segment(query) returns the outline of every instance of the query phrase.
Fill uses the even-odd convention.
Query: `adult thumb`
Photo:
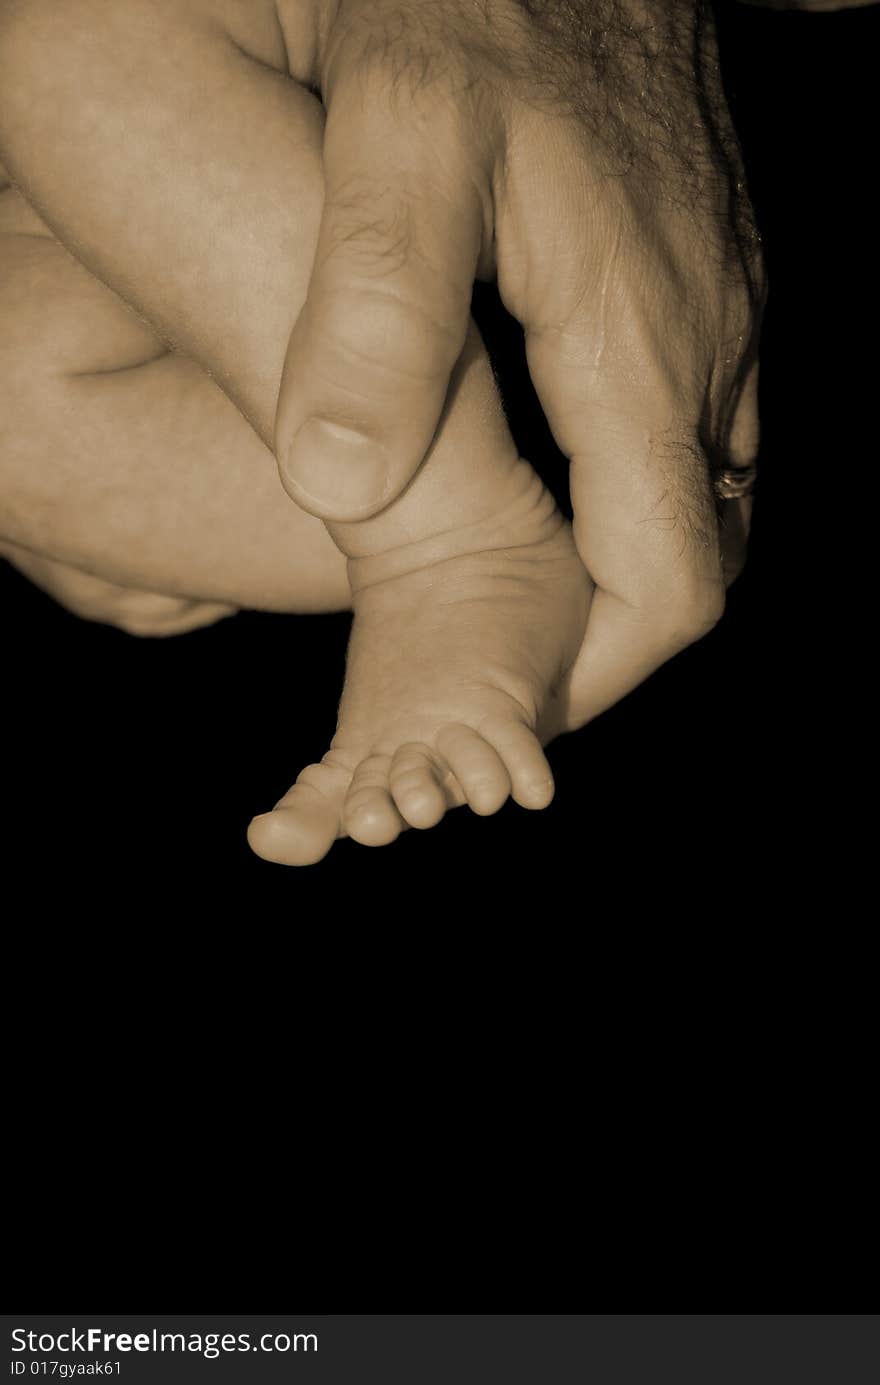
[[[325,201],[307,299],[290,339],[276,418],[276,453],[284,486],[302,508],[322,518],[339,521],[364,519],[384,508],[407,486],[430,447],[444,404],[450,375],[465,343],[473,284],[483,238],[484,206],[473,168],[473,151],[451,102],[442,92],[420,93],[372,57],[366,70],[354,60],[334,84],[328,110],[324,141]]]

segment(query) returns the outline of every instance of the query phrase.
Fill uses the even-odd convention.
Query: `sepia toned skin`
[[[16,189],[8,185],[0,189],[0,460],[3,500],[0,515],[0,545],[6,557],[75,613],[144,634],[180,633],[242,606],[270,611],[316,613],[351,607],[345,560],[321,523],[286,501],[270,453],[232,403],[197,364],[168,350],[152,330],[64,249]]]
[[[441,428],[415,483],[386,511],[364,522],[332,526],[333,537],[347,556],[355,619],[337,734],[324,761],[305,770],[281,807],[251,824],[250,840],[259,854],[295,865],[319,859],[342,831],[376,846],[393,839],[404,826],[430,827],[450,805],[467,801],[478,813],[494,812],[511,792],[525,807],[545,806],[553,784],[540,742],[565,726],[565,679],[583,638],[591,588],[568,529],[532,469],[517,456],[504,421],[488,359],[472,327],[454,375]],[[163,123],[180,98],[189,105],[188,59],[203,96],[205,124],[180,111],[181,147],[173,161],[151,143],[156,135],[140,110],[109,157],[73,179],[70,140],[80,133],[65,111],[64,136],[23,141],[4,101],[3,155],[10,173],[39,207],[62,207],[65,232],[80,255],[224,384],[263,439],[270,439],[285,348],[304,297],[323,194],[320,103],[197,25],[190,34],[169,9],[170,34],[151,29],[136,47],[138,71],[161,85],[168,72],[163,60],[173,37],[174,67],[160,94]],[[144,396],[138,376],[161,380],[171,419],[185,398],[194,420],[202,406],[209,429],[200,457],[212,454],[217,386],[144,335],[143,324],[108,297],[94,303],[95,321],[83,331],[83,300],[95,291],[76,265],[67,263],[67,291],[81,296],[77,311],[54,317],[56,337],[80,335],[56,406],[75,442],[54,434],[63,459],[44,458],[49,469],[74,465],[77,410],[68,391],[86,382],[94,397],[90,439],[120,453],[123,477],[148,461],[144,439],[158,422],[157,443],[174,430],[162,424],[162,389]],[[309,559],[312,606],[339,602],[338,563],[329,562],[327,596],[318,596],[318,547]],[[133,90],[130,71],[116,67],[106,76],[112,110]],[[150,398],[149,426],[141,425],[136,455],[128,455],[124,412],[131,422]],[[187,157],[213,148],[213,187],[195,179]],[[275,694],[280,717],[296,714],[295,682]],[[35,89],[37,121],[60,93]],[[123,396],[100,418],[105,392],[122,384]],[[38,250],[58,258],[66,253],[37,232]],[[95,114],[79,93],[86,125]]]
[[[469,338],[445,405],[447,379],[465,338],[472,274],[497,274],[504,299],[526,326],[532,373],[558,440],[571,457],[578,546],[599,586],[574,674],[545,726],[580,725],[718,619],[724,580],[706,448],[737,462],[750,461],[757,443],[755,348],[762,275],[746,216],[731,236],[728,212],[744,205],[737,152],[718,83],[712,34],[692,7],[655,0],[596,3],[332,3],[260,5],[223,0],[180,8],[158,0],[78,0],[63,7],[6,0],[0,7],[0,139],[17,179],[75,253],[210,373],[278,453],[283,483],[303,507],[327,518],[377,512],[407,483],[433,432],[440,406],[448,411],[424,469],[404,496],[431,503],[437,450],[452,415],[473,397],[467,380],[478,349]],[[274,202],[285,191],[295,205],[299,190],[263,168],[235,177],[269,132],[277,168],[292,169],[296,124],[276,120],[292,89],[287,73],[321,87],[329,121],[320,154],[328,191],[304,261]],[[305,312],[288,315],[277,422],[264,402],[278,386],[278,356],[265,347],[289,306],[277,290],[303,261],[313,268]],[[381,511],[384,527],[333,525],[343,549],[373,533],[393,547],[412,538],[410,511],[395,504]],[[331,436],[354,460],[342,464],[314,439],[298,462],[291,438],[312,411],[337,420]],[[220,273],[237,234],[243,247],[264,244],[245,277]],[[154,338],[146,372],[155,395],[183,361],[161,356]],[[282,534],[266,504],[243,505],[251,533]],[[695,42],[708,117],[704,123],[684,56]],[[201,478],[186,494],[208,496],[211,467],[177,465],[172,472]],[[243,490],[230,463],[213,514]],[[168,182],[169,149],[191,170],[174,190]],[[378,491],[369,495],[375,446],[385,460]],[[296,531],[321,554],[321,529],[306,525]],[[471,491],[463,477],[457,520],[470,514]],[[208,246],[222,291],[214,293],[204,259]],[[249,225],[230,205],[249,194]],[[177,241],[168,234],[170,204],[178,212]]]
[[[583,721],[716,619],[724,589],[706,456],[750,461],[757,437],[755,349],[762,280],[736,142],[721,89],[711,18],[704,5],[678,0],[288,0],[275,4],[197,0],[186,17],[272,69],[319,87],[329,116],[323,151],[328,189],[306,311],[291,334],[275,432],[283,480],[306,508],[337,519],[379,508],[408,481],[431,439],[465,332],[473,273],[497,274],[504,301],[526,326],[531,371],[557,439],[572,459],[572,490],[580,555],[600,583],[575,687]],[[39,0],[5,0],[0,10],[13,110],[16,72],[40,58],[55,97],[85,81],[93,64],[117,62],[134,66],[142,31],[158,32],[171,7],[160,0],[69,0],[62,9]],[[311,442],[300,463],[291,442],[307,413],[334,418],[335,448]],[[83,31],[102,35],[98,47],[69,46]],[[108,120],[104,140],[110,143],[119,121]]]
[[[324,157],[326,196],[306,305],[293,330],[278,407],[275,442],[282,482],[311,513],[337,518],[378,508],[409,481],[431,436],[465,331],[473,277],[495,277],[504,304],[524,328],[529,370],[554,437],[569,461],[577,549],[596,584],[586,635],[572,680],[572,701],[580,724],[612,704],[667,658],[711,628],[724,608],[724,587],[742,562],[749,503],[727,505],[722,545],[713,501],[712,472],[753,462],[758,443],[757,346],[765,280],[739,149],[722,87],[711,5],[698,0],[318,0],[313,46],[303,54],[301,74],[320,89],[327,112]]]

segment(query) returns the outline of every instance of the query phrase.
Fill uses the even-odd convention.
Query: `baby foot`
[[[273,811],[254,818],[247,833],[253,850],[266,859],[297,866],[321,860],[338,837],[347,835],[371,847],[388,844],[407,826],[423,829],[437,825],[449,807],[466,803],[479,815],[495,813],[511,795],[523,808],[546,808],[553,795],[553,777],[542,747],[560,728],[564,683],[582,642],[592,589],[569,528],[529,465],[521,461],[511,477],[508,503],[494,517],[371,557],[349,561],[355,615],[336,735],[321,763],[308,766]]]

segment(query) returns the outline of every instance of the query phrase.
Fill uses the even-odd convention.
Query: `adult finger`
[[[690,316],[690,295],[703,287],[699,277],[689,286],[670,259],[660,212],[640,217],[641,208],[627,203],[627,192],[607,179],[600,183],[601,202],[577,175],[575,158],[571,169],[556,168],[553,183],[532,166],[521,180],[532,196],[513,201],[517,189],[510,179],[511,198],[499,214],[499,284],[507,305],[525,327],[530,372],[557,443],[569,459],[575,535],[582,561],[596,583],[584,644],[571,680],[570,724],[581,724],[617,701],[680,649],[710,629],[724,609],[724,588],[714,496],[701,430],[716,347],[697,312]]]
[[[402,73],[395,68],[393,43],[383,44],[380,32],[368,46],[361,37],[340,45],[326,87],[327,118],[324,144],[325,202],[308,297],[290,341],[278,403],[276,449],[283,484],[301,507],[327,520],[361,519],[385,507],[409,482],[430,446],[444,403],[452,370],[465,342],[473,286],[487,215],[466,101],[454,99],[446,75],[426,80],[431,54],[410,55]],[[380,30],[385,21],[381,4],[371,22]]]

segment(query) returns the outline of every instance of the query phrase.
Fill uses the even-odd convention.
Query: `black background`
[[[444,1256],[455,1261],[442,1296],[537,1283],[553,1307],[597,1271],[606,1296],[633,1279],[718,1286],[708,1266],[747,1261],[738,1289],[770,1298],[832,1273],[836,1298],[865,1284],[840,1239],[859,1219],[867,1100],[857,1084],[867,1022],[867,912],[854,874],[863,857],[852,786],[867,773],[856,721],[869,637],[854,606],[871,560],[864,533],[873,516],[874,385],[861,331],[870,314],[877,9],[808,15],[722,7],[722,51],[772,280],[763,347],[761,476],[750,561],[720,626],[594,725],[550,748],[559,792],[544,815],[509,807],[489,821],[456,811],[439,828],[376,851],[343,842],[323,864],[298,873],[252,857],[243,834],[250,815],[269,806],[331,737],[349,621],[246,614],[181,640],[145,642],[72,619],[11,571],[3,571],[6,734],[3,787],[6,998],[13,1003],[9,1152],[29,1189],[16,1273],[30,1284],[69,1274],[89,1248],[112,1281],[121,1261],[158,1256],[161,1286],[226,1282],[266,1283],[263,1252],[231,1258],[230,1240],[276,1238],[286,1269],[314,1287],[353,1277],[376,1293],[394,1282],[424,1294]],[[540,422],[523,418],[517,333],[480,304],[483,325],[502,353],[509,405],[528,456]],[[525,1254],[527,1239],[572,1235],[569,1256]],[[388,1216],[417,1208],[389,1248]],[[596,1246],[604,1217],[614,1234]]]

